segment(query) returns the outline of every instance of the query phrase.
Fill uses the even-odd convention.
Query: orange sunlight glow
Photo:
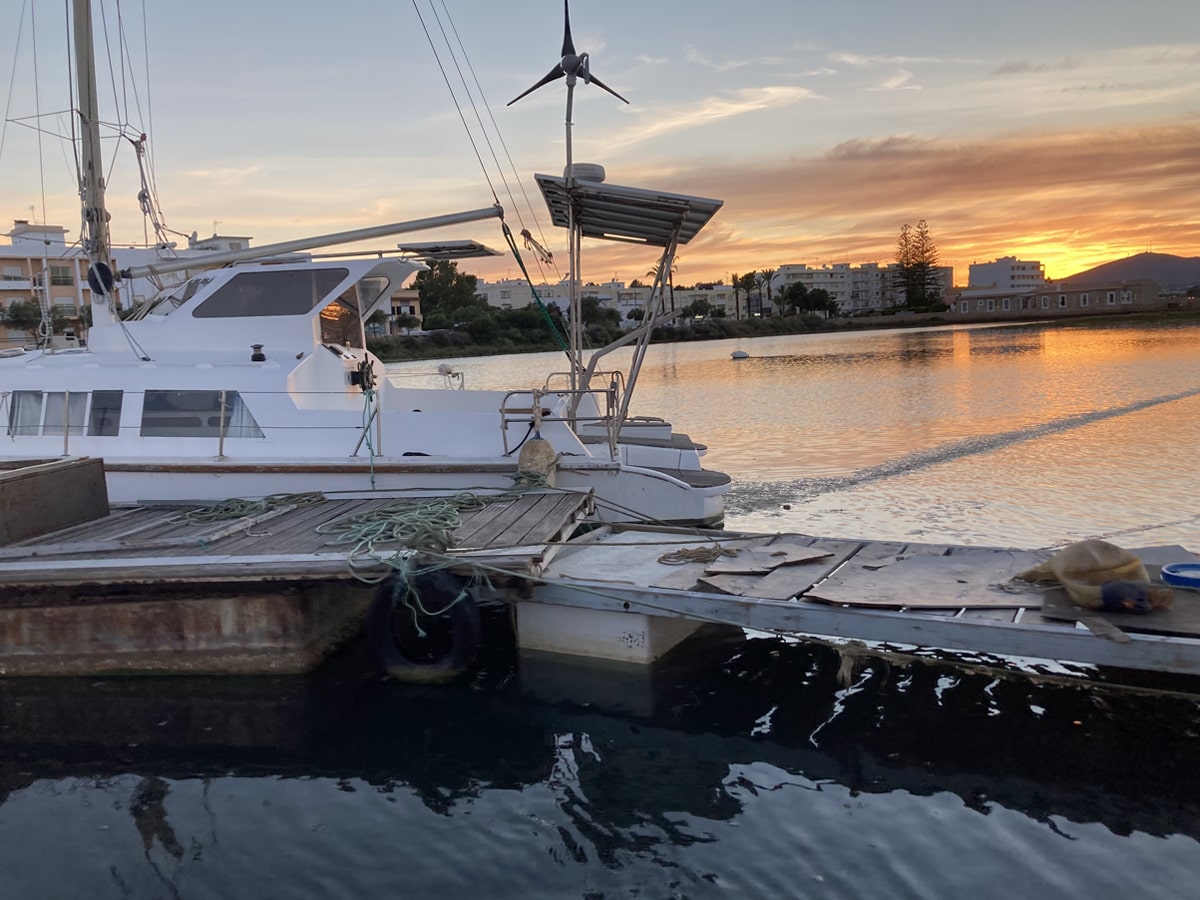
[[[1017,134],[963,144],[910,138],[849,142],[819,157],[767,159],[753,165],[715,161],[689,171],[623,173],[622,183],[647,183],[663,189],[725,199],[725,205],[698,239],[679,249],[677,285],[728,279],[728,275],[798,263],[816,266],[839,263],[893,262],[900,226],[926,218],[943,264],[954,266],[956,285],[967,284],[969,265],[1008,256],[1042,261],[1050,278],[1063,279],[1102,263],[1149,250],[1183,256],[1200,256],[1200,217],[1194,201],[1200,194],[1200,167],[1195,164],[1195,147],[1200,146],[1200,122],[1188,122],[1054,134]],[[585,246],[584,279],[597,280],[642,278],[656,255],[646,248],[591,241]],[[511,258],[468,269],[486,278],[517,274]]]

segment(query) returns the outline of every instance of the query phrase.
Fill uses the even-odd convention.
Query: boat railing
[[[590,428],[599,430],[608,449],[610,458],[617,458],[617,438],[620,430],[617,418],[622,380],[621,373],[612,373],[606,387],[589,389],[553,388],[551,383],[557,373],[550,375],[543,389],[531,391],[511,391],[506,394],[501,407],[501,428],[505,454],[511,452],[508,442],[508,425],[528,421],[531,434],[541,427],[542,419],[552,411],[542,403],[543,398],[550,396],[570,401],[567,405],[570,414],[556,416],[556,420],[565,422],[575,434],[582,439]],[[592,403],[585,405],[579,401],[591,397]],[[512,404],[513,398],[519,398],[517,405]],[[583,409],[595,410],[584,414]]]

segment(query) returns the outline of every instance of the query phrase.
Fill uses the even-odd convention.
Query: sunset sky
[[[631,101],[628,106],[591,84],[575,92],[575,159],[604,164],[611,182],[721,198],[726,204],[699,238],[679,250],[677,285],[793,263],[892,262],[900,226],[926,219],[941,256],[965,285],[970,264],[1009,255],[1041,260],[1054,279],[1143,250],[1200,256],[1200,8],[1194,0],[1015,0],[984,5],[941,0],[813,2],[790,0],[575,0],[571,15],[576,48],[590,53],[592,72]],[[122,3],[129,82],[119,115],[110,108],[120,65],[99,54],[105,119],[150,134],[155,184],[167,224],[178,231],[246,235],[260,244],[491,205],[492,195],[418,18],[432,31],[513,230],[541,228],[559,260],[566,259],[564,234],[550,227],[532,173],[562,173],[565,86],[561,80],[512,106],[504,105],[557,63],[562,36],[562,0],[416,0],[347,0],[339,4],[295,0],[286,6],[218,0],[187,3]],[[43,129],[62,135],[71,127],[66,93],[62,3],[2,0],[0,46],[7,123],[0,141],[0,223],[27,217],[79,230],[70,147],[31,128],[40,109]],[[109,202],[117,242],[143,241],[133,156],[112,138],[105,143],[112,171]],[[504,142],[489,134],[506,174],[501,181],[441,37],[448,12]],[[588,280],[644,278],[657,254],[642,247],[596,242],[587,244],[582,275]],[[483,222],[428,237],[472,237],[498,248],[504,245],[496,222]],[[485,278],[520,276],[512,256],[460,266]],[[118,6],[106,0],[95,28],[115,48]],[[376,240],[354,250],[394,245]]]

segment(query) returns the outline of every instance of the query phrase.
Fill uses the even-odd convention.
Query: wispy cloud
[[[921,90],[920,86],[912,83],[913,73],[903,69],[901,69],[893,75],[885,79],[870,90],[883,91],[912,90]]]
[[[717,61],[710,59],[702,54],[696,47],[690,45],[684,48],[684,58],[690,63],[696,64],[713,70],[717,72],[722,73],[742,68],[762,61],[756,58],[747,58],[729,59]]]
[[[606,137],[603,144],[610,149],[625,148],[665,134],[676,134],[687,129],[713,124],[755,112],[781,109],[811,98],[815,95],[809,89],[797,86],[778,85],[744,89],[721,96],[710,96],[693,103],[677,107],[649,110],[634,124]]]
[[[998,77],[1017,75],[1036,74],[1074,70],[1080,67],[1081,61],[1073,56],[1061,60],[1036,62],[1028,60],[1017,60],[1006,62],[994,69],[991,74]]]

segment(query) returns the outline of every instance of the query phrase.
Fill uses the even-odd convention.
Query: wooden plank
[[[806,597],[852,606],[867,606],[949,608],[976,606],[1038,608],[1042,603],[1041,592],[1013,593],[992,586],[1007,584],[1018,573],[1036,564],[1037,554],[1027,551],[984,549],[968,549],[948,555],[910,555],[910,547],[899,558],[885,564],[882,559],[867,565],[857,557],[831,577],[810,591]]]
[[[1132,632],[1200,637],[1200,595],[1181,590],[1174,591],[1174,601],[1170,607],[1157,609],[1145,614],[1138,614],[1086,609],[1074,605],[1063,588],[1055,587],[1045,592],[1040,614],[1047,620],[1078,621],[1091,629],[1096,622],[1103,622],[1123,632]],[[1095,629],[1105,629],[1102,624]]]
[[[383,504],[379,500],[342,499],[338,500],[327,500],[308,506],[293,507],[267,529],[245,529],[232,535],[221,547],[225,552],[243,554],[257,554],[274,551],[283,546],[298,550],[313,550],[328,546],[333,536],[319,532],[317,528],[347,515],[367,513]]]
[[[857,542],[833,541],[816,541],[809,549],[816,554],[808,563],[780,565],[763,576],[728,574],[706,575],[700,579],[702,583],[728,594],[778,600],[785,600],[805,592],[856,553],[860,546]]]
[[[494,501],[477,511],[469,522],[465,522],[455,531],[453,546],[482,548],[494,545],[504,532],[524,514],[528,508],[528,502],[523,494],[508,500]]]
[[[773,543],[768,546],[740,551],[734,556],[721,556],[706,567],[706,574],[764,575],[781,566],[810,562],[832,556],[831,551],[819,548],[783,543]]]
[[[153,557],[126,559],[58,560],[50,567],[33,568],[0,562],[0,585],[29,586],[131,583],[150,584],[167,581],[195,584],[210,582],[283,579],[288,580],[306,580],[316,578],[352,578],[345,553],[303,553],[266,556],[178,556],[165,559]],[[357,569],[387,571],[381,564],[367,562]]]
[[[522,521],[525,526],[525,534],[512,534],[512,543],[545,543],[564,537],[564,529],[568,532],[572,531],[586,508],[590,508],[592,497],[589,493],[563,492],[545,495],[548,502],[543,502],[536,513],[529,514]]]

